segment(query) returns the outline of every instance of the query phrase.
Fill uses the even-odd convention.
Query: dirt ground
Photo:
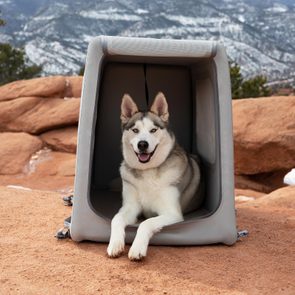
[[[124,256],[117,259],[109,259],[106,255],[106,244],[86,242],[76,243],[70,240],[56,240],[53,235],[62,225],[64,219],[70,215],[72,208],[63,206],[60,193],[41,191],[29,191],[0,187],[0,294],[131,294],[295,294],[294,276],[295,270],[294,247],[295,209],[289,208],[264,206],[253,201],[243,203],[237,206],[238,228],[249,230],[250,235],[230,247],[223,245],[217,245],[193,247],[150,247],[148,256],[142,263],[130,262],[126,255],[128,247]]]

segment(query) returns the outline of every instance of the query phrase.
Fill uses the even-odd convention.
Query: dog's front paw
[[[115,240],[110,242],[107,249],[107,253],[110,258],[116,258],[120,256],[124,251],[124,241],[119,240]]]
[[[147,246],[137,245],[133,243],[129,251],[128,256],[131,261],[139,261],[146,257],[147,251]]]

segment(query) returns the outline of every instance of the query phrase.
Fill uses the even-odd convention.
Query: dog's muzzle
[[[153,152],[149,153],[148,154],[147,150],[149,146],[149,145],[147,141],[139,141],[138,143],[138,147],[139,153],[136,153],[137,156],[139,161],[142,163],[146,163],[149,162],[153,155],[157,147],[155,148]]]

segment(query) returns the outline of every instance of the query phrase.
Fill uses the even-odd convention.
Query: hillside
[[[145,37],[187,39],[209,39],[219,40],[225,44],[229,57],[241,65],[243,76],[250,76],[264,73],[271,80],[292,77],[295,73],[295,6],[294,1],[282,0],[253,1],[241,0],[197,0],[189,0],[182,2],[175,0],[170,1],[158,0],[153,1],[135,0],[104,1],[76,0],[59,0],[41,1],[1,0],[0,5],[3,16],[7,21],[7,25],[1,29],[0,42],[8,41],[16,45],[23,46],[31,61],[43,65],[45,74],[70,74],[77,73],[84,62],[88,42],[93,36],[102,35],[140,36]]]

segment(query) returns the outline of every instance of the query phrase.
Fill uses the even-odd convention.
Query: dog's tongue
[[[149,160],[150,156],[150,154],[146,153],[140,153],[142,154],[138,154],[138,157],[141,162],[145,162]]]

